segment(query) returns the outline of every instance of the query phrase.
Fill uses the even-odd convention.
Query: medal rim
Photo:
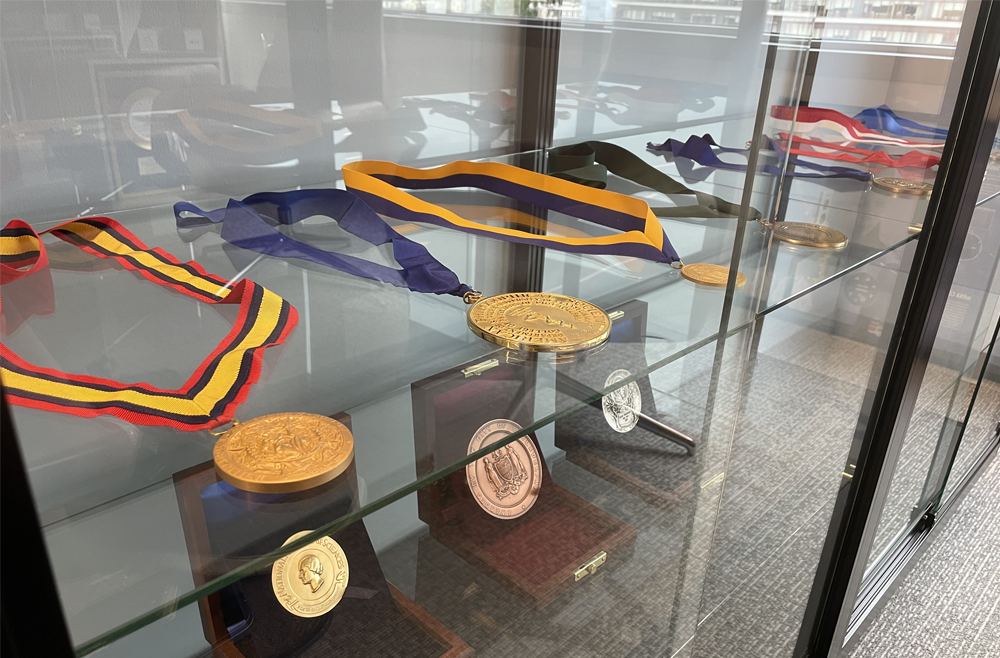
[[[489,342],[505,348],[525,352],[552,353],[570,353],[586,350],[601,345],[606,342],[610,337],[612,323],[607,313],[597,305],[575,297],[554,293],[532,292],[502,293],[481,299],[470,306],[467,315],[467,325],[472,333]],[[473,310],[479,305],[492,300],[511,295],[528,295],[562,299],[587,304],[600,312],[607,321],[607,328],[599,336],[575,343],[557,346],[534,343],[528,343],[503,337],[489,332],[475,323],[472,316]]]
[[[714,268],[720,268],[730,270],[727,266],[709,263],[691,263],[683,266],[680,270],[681,276],[685,279],[697,285],[702,285],[717,288],[725,288],[728,284],[728,273],[726,282],[719,283],[697,278],[690,272],[697,271],[698,267],[710,266]],[[737,271],[737,275],[735,285],[737,289],[743,287],[747,282],[747,277],[743,272]]]
[[[478,458],[465,466],[466,484],[471,492],[476,503],[482,510],[491,516],[503,520],[508,520],[518,518],[529,512],[538,500],[542,482],[541,463],[541,458],[533,442],[529,436],[523,436],[514,441],[524,447],[530,459],[532,470],[529,487],[530,504],[517,514],[507,515],[499,515],[489,510],[484,504],[482,498],[486,497],[482,492],[480,486],[473,486],[469,481],[470,472],[475,475],[476,464],[484,458]],[[483,424],[473,435],[469,442],[467,454],[480,450],[483,446],[473,449],[473,445],[486,428],[495,423],[508,423],[516,428],[511,433],[524,429],[517,422],[507,419],[493,419]],[[534,468],[537,463],[538,468]],[[477,477],[477,482],[481,481]]]
[[[346,553],[338,542],[329,536],[324,536],[301,548],[278,559],[272,564],[271,575],[272,591],[281,606],[286,612],[302,618],[313,618],[322,616],[330,612],[342,601],[350,576],[350,568]],[[286,563],[293,556],[300,554],[314,545],[323,543],[325,540],[334,545],[325,547],[330,551],[343,557],[344,563],[345,583],[342,587],[335,582],[332,595],[324,601],[332,602],[327,608],[320,612],[314,613],[306,613],[289,608],[278,594],[277,587],[277,565]],[[283,542],[282,547],[314,531],[312,530],[304,530],[294,534]],[[292,594],[296,599],[301,601],[298,596]],[[333,566],[337,566],[336,559]]]
[[[216,472],[224,481],[241,490],[253,493],[273,494],[278,493],[293,493],[305,491],[327,483],[335,479],[345,472],[353,462],[355,454],[353,435],[349,428],[341,422],[329,417],[305,412],[284,412],[260,416],[240,424],[226,432],[216,443],[213,449],[213,459]],[[325,422],[334,424],[349,445],[346,455],[341,460],[322,472],[309,477],[282,482],[265,482],[247,477],[242,477],[225,469],[225,463],[232,463],[226,459],[219,460],[231,432],[252,426],[256,422],[271,418],[291,415],[298,416],[311,416],[321,419]]]
[[[620,388],[621,388],[635,391],[638,402],[637,408],[633,413],[634,418],[632,423],[627,429],[623,430],[618,429],[609,419],[609,411],[606,405],[609,394],[602,396],[602,410],[606,421],[613,431],[623,434],[628,433],[637,426],[639,419],[638,413],[641,412],[641,391],[636,380]],[[632,377],[632,373],[626,369],[620,368],[609,374],[605,382],[605,388],[615,383],[612,379],[621,372],[626,376],[618,380]]]
[[[890,177],[875,178],[872,182],[873,186],[885,191],[895,194],[905,194],[913,196],[926,196],[931,194],[934,188],[933,184],[926,181],[921,181],[922,187],[917,189],[895,185],[887,181],[909,180]]]
[[[847,236],[839,230],[816,224],[801,222],[783,222],[775,222],[772,226],[772,234],[776,240],[790,244],[798,245],[817,248],[836,249],[843,248],[848,244],[849,240]],[[838,236],[843,239],[810,239],[785,235],[779,232],[780,227],[794,226],[812,230],[819,229],[835,233],[834,238]]]

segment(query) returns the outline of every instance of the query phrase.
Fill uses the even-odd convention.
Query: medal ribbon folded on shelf
[[[835,160],[855,164],[869,164],[895,168],[912,168],[927,169],[939,165],[941,157],[917,151],[909,151],[899,157],[894,157],[883,151],[875,151],[800,137],[793,137],[787,133],[779,133],[778,137],[785,149],[792,154],[816,158]],[[788,148],[788,139],[791,139],[792,148]],[[856,154],[863,157],[858,157],[848,154]]]
[[[359,196],[377,213],[403,220],[437,225],[473,234],[574,253],[632,256],[656,262],[679,263],[680,259],[653,212],[643,200],[503,164],[460,161],[429,169],[417,169],[380,161],[359,161],[343,165],[343,176],[348,189]],[[495,227],[467,220],[444,208],[397,189],[440,189],[453,187],[474,187],[601,225],[621,232],[614,235],[594,237],[567,237],[532,233],[514,228]]]
[[[434,258],[424,246],[400,235],[359,198],[352,193],[337,189],[312,189],[278,193],[260,193],[251,195],[241,200],[231,199],[226,207],[212,211],[203,211],[192,203],[180,202],[175,204],[174,211],[178,227],[186,228],[221,222],[223,239],[236,246],[272,256],[303,259],[350,274],[425,293],[448,294],[463,297],[472,292],[472,288],[462,283],[454,272]],[[337,219],[339,227],[376,246],[391,242],[394,258],[402,269],[397,269],[353,256],[323,250],[284,235],[265,220],[264,215],[281,224],[290,225],[317,214]],[[181,216],[184,212],[195,216]]]
[[[867,127],[859,121],[834,110],[829,109],[804,106],[799,107],[774,105],[771,109],[771,114],[777,127],[781,131],[793,133],[797,136],[825,130],[838,134],[846,142],[852,142],[909,148],[938,149],[943,148],[945,142],[918,142],[883,134]]]
[[[877,107],[863,110],[852,118],[869,129],[902,137],[917,137],[923,139],[945,139],[948,134],[948,129],[926,126],[899,116],[884,104]]]
[[[715,196],[691,189],[660,171],[625,149],[613,144],[596,141],[589,141],[574,145],[550,149],[548,160],[549,175],[591,187],[606,188],[608,172],[635,183],[666,195],[686,195],[695,197],[697,205],[673,207],[652,207],[652,212],[659,217],[697,217],[714,218],[739,216],[740,206]],[[761,215],[756,209],[750,208],[749,219],[758,219]]]
[[[263,349],[283,342],[297,323],[297,312],[287,301],[247,279],[235,283],[210,274],[194,262],[182,262],[161,249],[148,247],[121,225],[107,217],[89,217],[69,221],[42,232],[51,234],[99,258],[112,260],[158,285],[162,285],[208,304],[239,304],[239,317],[230,332],[180,389],[166,390],[144,383],[127,384],[90,376],[69,374],[27,363],[5,345],[0,345],[0,375],[7,398],[12,404],[87,417],[112,415],[135,424],[167,426],[190,431],[214,427],[228,422],[260,375]],[[25,221],[13,220],[0,233],[0,283],[5,284],[36,273],[47,266],[48,258],[42,238]]]
[[[674,157],[688,158],[704,166],[745,172],[748,165],[725,162],[720,159],[714,149],[724,153],[747,155],[751,150],[719,146],[709,134],[700,137],[691,135],[685,143],[670,138],[661,144],[647,143],[647,149],[654,151],[671,153]],[[801,178],[849,178],[867,182],[873,178],[870,172],[852,168],[823,165],[809,162],[790,155],[788,163],[811,170],[811,172],[793,171],[784,171],[782,166],[772,163],[759,164],[759,169],[766,173],[778,176],[785,175]],[[765,149],[783,153],[783,149],[765,135],[762,139]]]

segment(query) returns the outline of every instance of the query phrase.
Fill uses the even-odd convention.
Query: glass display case
[[[998,275],[996,48],[988,37],[1000,19],[990,3],[828,0],[644,2],[601,0],[95,0],[5,2],[0,9],[0,245],[5,536],[23,536],[4,569],[5,648],[50,637],[52,655],[274,658],[281,656],[834,656],[878,606],[873,583],[996,451]],[[22,550],[32,573],[7,573]]]

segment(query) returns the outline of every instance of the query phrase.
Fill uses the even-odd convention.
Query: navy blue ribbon
[[[898,136],[923,138],[922,139],[946,138],[948,133],[947,129],[926,126],[897,115],[887,106],[883,104],[877,107],[866,109],[857,114],[853,118],[869,129]]]
[[[227,207],[205,212],[189,202],[178,202],[173,206],[178,228],[198,227],[221,222],[223,239],[236,246],[271,256],[302,259],[350,274],[424,293],[449,294],[461,297],[473,289],[461,283],[456,274],[433,257],[425,247],[399,234],[366,204],[352,193],[337,189],[314,189],[277,193],[257,193],[240,200],[230,199]],[[318,215],[327,216],[337,220],[340,227],[375,246],[391,243],[395,260],[401,266],[400,270],[353,256],[322,250],[282,234],[272,224],[290,225],[309,217]],[[183,212],[195,215],[181,217]]]
[[[748,165],[725,162],[721,160],[713,149],[726,153],[748,154],[750,150],[719,146],[709,134],[699,137],[693,134],[685,143],[670,138],[662,144],[647,143],[647,149],[655,152],[670,153],[675,157],[687,158],[704,166],[737,171],[746,171]],[[845,167],[815,164],[790,154],[787,163],[795,165],[796,170],[783,171],[781,166],[771,163],[760,164],[758,170],[777,176],[784,175],[799,178],[847,178],[863,181],[870,181],[873,176],[871,172]],[[775,151],[783,157],[785,152],[767,136],[762,136],[762,148]],[[809,172],[798,171],[799,166],[813,171]]]

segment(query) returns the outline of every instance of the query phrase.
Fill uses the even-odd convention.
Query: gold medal
[[[933,190],[933,183],[897,178],[883,178],[874,178],[873,185],[882,189],[895,193],[899,193],[917,195],[929,195]]]
[[[727,287],[730,269],[726,267],[714,264],[702,263],[693,263],[695,264],[684,265],[681,269],[681,275],[685,278],[697,284],[705,285],[715,287]],[[747,277],[741,272],[737,272],[735,287],[739,288],[745,285],[747,281]]]
[[[354,452],[353,437],[349,429],[341,423],[325,416],[306,413],[281,413],[264,416],[236,425],[220,437],[213,450],[216,469],[222,479],[240,489],[258,493],[285,493],[303,491],[330,481],[345,471],[353,460]]]
[[[307,618],[318,617],[330,611],[341,601],[349,580],[349,569],[346,555],[338,543],[329,537],[322,537],[316,541],[274,562],[272,569],[272,590],[283,608],[295,616]],[[302,531],[288,538],[283,546],[306,535],[312,531]]]
[[[516,518],[526,513],[536,501],[540,492],[542,475],[540,457],[530,437],[524,436],[465,466],[467,483],[478,505],[492,516],[503,519]],[[479,428],[469,443],[467,455],[473,453],[522,429],[518,424],[510,420],[499,419],[488,422]]]
[[[470,307],[467,320],[470,330],[485,340],[511,349],[535,352],[574,352],[591,348],[603,343],[610,337],[611,321],[607,314],[600,308],[588,302],[564,295],[535,292],[501,294],[479,300]]]
[[[838,249],[844,247],[848,242],[847,236],[835,229],[819,225],[806,223],[781,221],[770,224],[775,239],[792,244],[818,248]]]

